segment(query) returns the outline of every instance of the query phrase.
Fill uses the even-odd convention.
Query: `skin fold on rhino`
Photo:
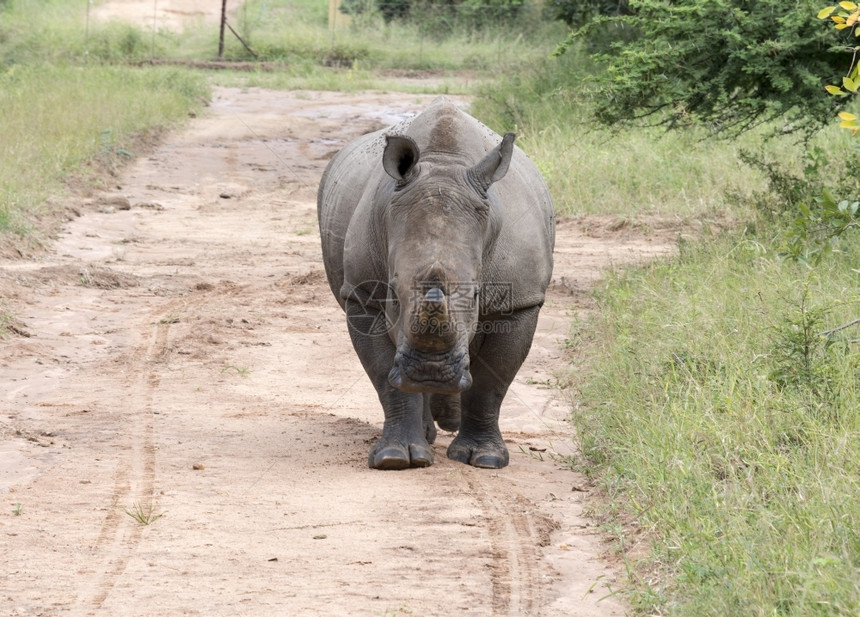
[[[329,163],[318,189],[318,212],[324,264],[330,288],[345,312],[352,344],[377,392],[384,411],[383,437],[369,450],[369,465],[382,470],[432,465],[436,427],[458,432],[447,451],[448,458],[478,467],[501,468],[508,464],[508,453],[498,426],[500,404],[529,350],[551,273],[554,238],[554,211],[549,192],[537,168],[514,143],[514,134],[500,136],[440,96],[423,112],[392,127],[362,136],[337,153]]]

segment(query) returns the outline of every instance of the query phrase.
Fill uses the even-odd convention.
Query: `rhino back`
[[[537,168],[521,149],[515,148],[514,158],[506,176],[489,189],[497,195],[492,207],[500,222],[500,230],[491,259],[485,264],[484,283],[491,283],[501,292],[509,290],[512,295],[511,309],[520,309],[542,303],[552,274],[555,233],[555,218],[553,204],[547,187]]]
[[[374,179],[378,177],[382,167],[380,163],[384,141],[384,131],[377,131],[363,136],[347,145],[332,158],[323,175],[318,192],[317,200],[323,259],[328,281],[333,293],[341,304],[340,291],[344,278],[344,247],[345,239],[355,212]]]

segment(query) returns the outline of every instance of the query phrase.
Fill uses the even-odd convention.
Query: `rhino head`
[[[383,168],[395,181],[394,192],[384,212],[388,257],[388,295],[386,310],[390,338],[396,347],[394,363],[388,377],[390,385],[407,392],[457,393],[468,389],[472,383],[469,360],[469,345],[478,327],[482,271],[485,260],[492,252],[498,231],[495,217],[490,217],[493,196],[487,190],[507,173],[513,152],[514,134],[508,133],[499,145],[473,166],[464,165],[456,156],[434,154],[423,161],[417,144],[408,136],[388,136],[383,155]]]

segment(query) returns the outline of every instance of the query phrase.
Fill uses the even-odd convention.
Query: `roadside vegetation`
[[[693,615],[855,615],[860,607],[860,504],[856,498],[860,485],[860,352],[858,265],[860,245],[856,237],[840,244],[840,253],[815,268],[778,258],[779,239],[746,231],[681,245],[679,258],[616,273],[597,291],[595,316],[570,332],[576,393],[573,414],[582,456],[571,464],[589,474],[608,499],[592,511],[615,537],[631,578],[631,601],[644,614]]]
[[[836,109],[823,87],[835,83],[846,127],[851,129],[855,66],[845,59],[849,82],[827,72],[841,57],[816,55],[832,33],[826,28],[808,44],[802,10],[820,11],[815,2],[730,2],[738,19],[722,24],[725,6],[700,0],[619,2],[550,0],[541,11],[528,2],[460,3],[346,2],[353,26],[330,31],[325,3],[314,1],[251,0],[230,21],[257,57],[228,32],[223,60],[259,63],[256,70],[210,72],[183,66],[151,66],[157,62],[211,61],[217,57],[217,28],[202,24],[182,34],[87,21],[84,3],[71,0],[0,0],[0,235],[41,242],[39,220],[58,208],[51,199],[71,177],[100,181],[92,166],[110,169],[135,154],[135,144],[184,119],[205,101],[211,84],[326,89],[393,88],[393,80],[418,71],[434,75],[434,86],[413,86],[416,91],[474,93],[473,113],[499,132],[512,130],[546,176],[561,216],[599,215],[646,225],[654,218],[678,222],[678,257],[612,273],[596,292],[593,316],[572,326],[569,342],[571,369],[566,376],[581,453],[570,465],[589,474],[602,496],[591,512],[612,536],[629,575],[620,588],[639,614],[685,617],[740,615],[787,616],[860,615],[860,282],[858,139],[835,125]],[[697,36],[713,51],[713,67],[693,65],[685,54],[698,54]],[[848,1],[821,12],[840,26],[852,20]],[[759,28],[762,47],[743,48],[744,37]],[[749,66],[754,78],[719,71]],[[637,47],[641,30],[657,45]],[[745,58],[719,55],[740,49]],[[0,314],[0,336],[9,318]],[[563,41],[564,54],[550,56]]]
[[[9,1],[0,3],[0,107],[4,119],[0,124],[0,235],[14,236],[25,244],[38,244],[44,240],[43,233],[51,228],[49,220],[63,207],[50,199],[70,178],[96,182],[100,179],[96,168],[109,171],[135,154],[136,149],[160,131],[185,119],[203,104],[208,96],[208,84],[199,74],[168,67],[152,67],[136,70],[94,61],[81,46],[87,35],[81,14],[75,19],[73,6],[81,4],[58,0],[45,3]]]
[[[157,68],[135,71],[101,65],[86,67],[50,64],[14,65],[0,75],[0,104],[5,118],[0,125],[0,232],[11,232],[40,241],[32,226],[38,217],[51,214],[52,202],[48,198],[60,188],[63,182],[73,176],[86,180],[88,171],[93,174],[90,179],[96,181],[94,165],[108,171],[135,154],[136,145],[151,139],[158,131],[184,118],[201,104],[207,95],[206,83],[199,76],[168,68]]]

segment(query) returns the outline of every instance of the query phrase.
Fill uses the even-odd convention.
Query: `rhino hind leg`
[[[430,395],[425,394],[423,397],[423,423],[426,441],[430,444],[434,443],[437,435],[437,431],[431,406]]]
[[[448,395],[440,394],[433,394],[425,396],[425,400],[429,400],[429,406],[431,417],[438,425],[441,429],[451,432],[455,432],[459,430],[461,418],[461,394]]]
[[[496,469],[508,466],[509,454],[498,425],[500,407],[509,386],[526,357],[530,348],[538,317],[539,307],[535,306],[517,313],[504,322],[509,327],[501,328],[499,332],[483,336],[476,353],[472,354],[471,368],[473,379],[472,388],[462,394],[462,415],[460,431],[447,450],[447,458],[476,467]]]

